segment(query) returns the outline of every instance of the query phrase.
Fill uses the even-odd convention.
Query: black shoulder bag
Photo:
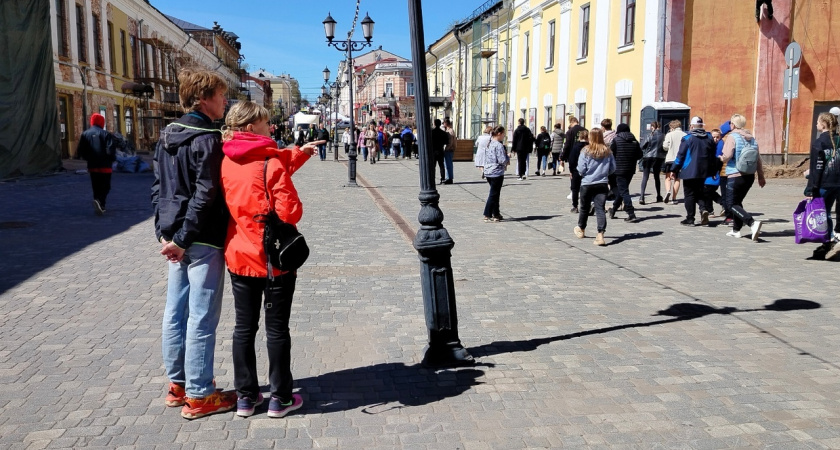
[[[267,188],[267,167],[269,159],[265,159],[263,175],[265,195],[269,205],[269,210],[267,214],[258,214],[253,217],[256,222],[264,224],[263,246],[267,257],[267,276],[269,280],[274,280],[273,267],[283,271],[295,271],[304,264],[311,252],[303,236],[294,225],[282,221],[277,214]]]

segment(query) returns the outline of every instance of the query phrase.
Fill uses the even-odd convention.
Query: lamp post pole
[[[454,242],[442,224],[444,216],[438,205],[440,197],[434,182],[434,165],[433,154],[430,150],[431,132],[428,85],[426,70],[421,0],[408,0],[408,4],[414,79],[417,86],[415,112],[417,119],[421,190],[419,197],[421,207],[418,217],[421,227],[413,241],[421,263],[421,282],[426,324],[428,331],[428,343],[422,363],[431,367],[449,367],[475,364],[474,359],[462,345],[458,333],[454,280],[451,263],[451,250],[454,246]]]
[[[353,97],[352,73],[353,67],[352,52],[361,50],[366,47],[371,46],[374,22],[367,14],[361,23],[365,40],[363,41],[356,41],[352,40],[352,31],[348,32],[347,39],[343,41],[334,41],[336,22],[329,13],[327,17],[323,22],[328,46],[333,46],[338,50],[344,52],[347,60],[347,66],[351,76],[349,88],[349,101],[351,109],[350,120],[350,129],[354,130]],[[358,186],[356,180],[357,150],[357,142],[353,138],[350,145],[350,151],[348,157],[348,186],[353,187]]]
[[[327,66],[322,72],[325,85],[329,87],[334,103],[332,113],[333,117],[333,137],[334,159],[337,163],[338,159],[338,143],[337,139],[338,135],[338,126],[337,114],[340,92],[341,88],[346,87],[347,83],[340,81],[339,77],[337,76],[335,81],[331,83],[328,81],[330,77],[330,71]]]

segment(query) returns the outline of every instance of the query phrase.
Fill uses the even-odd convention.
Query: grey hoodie
[[[582,178],[581,185],[607,184],[609,175],[615,172],[616,168],[615,158],[611,152],[607,157],[600,159],[595,159],[590,156],[588,152],[588,147],[585,147],[581,153],[578,164],[577,170]]]

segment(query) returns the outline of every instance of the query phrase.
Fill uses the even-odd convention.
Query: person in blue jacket
[[[703,195],[705,179],[712,174],[717,166],[715,157],[716,145],[710,133],[705,130],[702,118],[696,116],[691,119],[691,132],[682,139],[679,150],[673,165],[674,174],[683,181],[685,200],[686,218],[679,223],[686,226],[695,226],[695,216],[698,206],[706,222],[708,221],[708,213],[705,206],[705,200]]]

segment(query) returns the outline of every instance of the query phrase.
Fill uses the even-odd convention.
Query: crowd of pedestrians
[[[537,176],[569,174],[571,213],[578,214],[578,222],[573,231],[578,238],[586,237],[587,217],[595,214],[597,223],[595,245],[607,245],[604,236],[608,219],[616,219],[619,211],[625,211],[624,222],[635,223],[644,218],[637,217],[630,186],[637,169],[642,173],[641,188],[638,198],[638,205],[657,203],[676,205],[682,187],[685,215],[680,224],[686,226],[709,226],[713,217],[722,217],[722,224],[732,228],[725,235],[732,237],[747,237],[756,242],[759,238],[763,223],[753,217],[744,203],[753,185],[765,187],[765,175],[757,141],[747,128],[746,117],[734,113],[721,127],[708,131],[702,118],[695,116],[690,119],[688,132],[683,131],[681,121],[674,120],[667,124],[667,133],[656,120],[649,125],[649,132],[642,143],[631,131],[627,124],[621,122],[614,130],[612,120],[604,118],[599,127],[586,130],[573,115],[568,118],[569,129],[564,132],[561,123],[555,124],[550,134],[545,126],[536,137],[521,118],[512,135],[509,153],[498,153],[504,149],[504,129],[488,126],[476,141],[475,165],[490,185],[484,216],[485,223],[503,220],[498,207],[504,173],[513,162],[517,181],[527,180],[531,152],[537,151]],[[823,259],[840,249],[835,247],[840,229],[840,219],[830,217],[840,197],[840,166],[835,155],[840,143],[837,115],[826,113],[819,116],[816,125],[819,135],[812,147],[810,175],[806,192],[807,198],[824,197],[832,237],[814,251],[813,259]],[[650,178],[654,180],[655,202],[646,195]],[[663,196],[661,176],[665,179]]]

